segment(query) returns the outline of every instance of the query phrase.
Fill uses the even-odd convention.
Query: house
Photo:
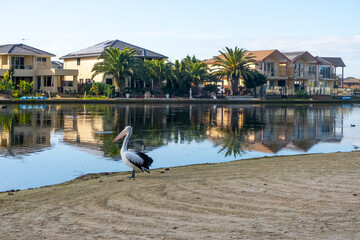
[[[343,75],[345,65],[341,58],[315,57],[307,51],[283,52],[275,49],[272,50],[248,51],[253,57],[257,64],[250,64],[250,67],[267,76],[266,93],[268,94],[283,95],[291,95],[296,94],[299,90],[303,90],[310,94],[330,94],[335,85],[336,77],[336,67],[342,67],[342,73]],[[213,58],[202,61],[213,69],[216,57]],[[230,84],[225,78],[223,81],[224,89],[229,88]],[[240,80],[240,86],[243,86],[243,82]]]
[[[74,52],[72,52],[60,58],[64,60],[64,69],[77,69],[79,72],[78,78],[80,84],[84,84],[91,83],[92,71],[94,64],[100,61],[98,58],[103,51],[107,48],[113,47],[122,50],[127,47],[136,49],[136,51],[140,54],[136,56],[145,60],[159,59],[168,58],[165,56],[160,54],[128,43],[118,40],[111,40],[109,41],[105,41],[81,50]],[[96,82],[104,82],[107,84],[114,84],[112,76],[103,76],[103,74],[99,74],[92,79]],[[129,80],[125,83],[125,87],[131,86],[136,87],[137,83],[132,79],[127,79]]]
[[[77,70],[69,69],[66,70],[62,69],[51,69],[51,57],[55,57],[55,55],[45,51],[23,44],[8,44],[6,45],[0,45],[0,76],[3,76],[6,71],[13,67],[14,69],[13,82],[18,83],[22,80],[29,82],[33,82],[33,87],[34,91],[41,91],[55,93],[62,92],[66,89],[74,91],[77,91],[77,84],[76,86],[78,72]]]
[[[360,89],[360,79],[358,79],[351,77],[347,77],[349,78],[344,79],[343,83],[343,87],[345,88],[352,89]]]
[[[259,72],[267,76],[268,84],[267,82],[267,87],[271,88],[278,87],[285,87],[282,89],[286,89],[293,86],[292,81],[290,81],[289,77],[291,60],[278,50],[270,50],[248,51],[253,57],[257,64],[250,66],[255,69]]]
[[[283,52],[284,55],[288,57],[291,61],[290,68],[291,69],[288,73],[289,80],[293,82],[293,90],[296,91],[301,90],[305,90],[310,87],[317,87],[317,76],[316,72],[318,60],[307,51],[298,51],[296,52]]]

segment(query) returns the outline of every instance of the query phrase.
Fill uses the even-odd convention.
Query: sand
[[[358,239],[360,235],[360,152],[340,153],[277,157],[237,161],[228,163],[197,165],[176,168],[152,170],[151,174],[139,173],[135,180],[126,178],[131,172],[90,175],[59,185],[27,190],[11,193],[0,193],[0,239],[227,239]]]

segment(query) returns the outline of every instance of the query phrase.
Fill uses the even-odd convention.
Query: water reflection
[[[5,156],[17,156],[45,150],[51,146],[50,138],[52,132],[61,132],[64,143],[107,157],[117,157],[121,147],[111,141],[125,126],[130,125],[135,128],[130,147],[147,152],[170,143],[180,144],[193,142],[198,143],[207,140],[213,142],[215,147],[220,147],[218,151],[226,157],[230,156],[237,157],[247,151],[254,151],[268,153],[276,153],[284,149],[288,149],[306,152],[320,142],[340,142],[343,137],[343,118],[355,108],[348,107],[325,105],[288,106],[270,106],[258,105],[252,106],[230,105],[67,105],[15,105],[1,111],[0,118],[1,127],[0,132],[1,140],[0,155]]]

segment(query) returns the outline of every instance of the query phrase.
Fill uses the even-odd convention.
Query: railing
[[[303,71],[295,71],[294,77],[297,78],[315,78],[316,75],[315,72]]]
[[[329,74],[319,74],[319,79],[331,79],[336,80],[336,74],[335,73],[331,73]]]
[[[264,74],[265,75],[269,78],[274,77],[288,77],[285,70],[275,70],[271,71],[265,71]]]
[[[33,67],[29,65],[11,65],[14,66],[14,69],[32,69]]]

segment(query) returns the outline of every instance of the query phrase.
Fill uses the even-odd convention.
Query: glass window
[[[11,57],[11,65],[14,66],[15,69],[25,69],[24,63],[25,61],[24,62],[24,57]]]
[[[80,58],[77,58],[77,65],[80,65]]]

